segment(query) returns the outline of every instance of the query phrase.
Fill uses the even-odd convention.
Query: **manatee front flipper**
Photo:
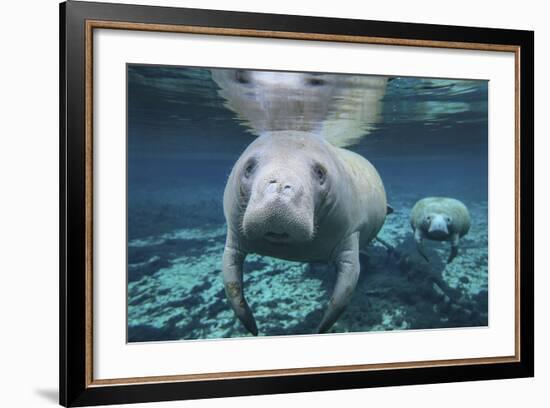
[[[427,261],[425,262],[429,262],[428,258],[424,252],[423,247],[423,238],[424,238],[422,230],[420,228],[416,228],[418,229],[415,229],[414,237],[419,254]]]
[[[231,234],[228,232],[226,244],[223,255],[223,276],[226,295],[236,315],[250,333],[257,337],[258,331],[255,320],[243,293],[243,264],[246,254],[238,249],[232,242]]]
[[[318,333],[324,333],[328,331],[336,321],[345,308],[354,290],[358,280],[360,268],[359,263],[359,233],[356,232],[344,240],[338,248],[334,258],[336,264],[337,276],[335,287],[326,312],[318,329]]]
[[[447,264],[451,263],[453,259],[457,256],[458,252],[459,238],[459,236],[456,232],[451,238],[451,252],[449,257],[447,261]]]

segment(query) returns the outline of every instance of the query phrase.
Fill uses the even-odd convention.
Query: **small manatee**
[[[442,197],[428,197],[420,200],[415,204],[411,212],[410,221],[419,253],[428,263],[429,261],[423,250],[423,240],[426,239],[437,241],[451,241],[451,253],[447,261],[448,264],[458,255],[458,247],[460,238],[467,234],[471,225],[471,219],[467,207],[460,201],[452,198]]]

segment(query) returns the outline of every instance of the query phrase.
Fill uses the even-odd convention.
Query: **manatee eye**
[[[310,77],[312,78],[308,78],[307,83],[312,86],[320,86],[325,84],[325,80],[321,79],[322,78]]]
[[[256,167],[256,160],[252,159],[248,161],[244,170],[244,176],[245,178],[249,178],[252,174],[254,171]]]
[[[244,70],[236,70],[235,73],[235,79],[238,83],[245,84],[249,84],[251,80],[250,81],[250,76],[248,72]]]
[[[427,222],[431,222],[432,217],[431,216],[427,216],[426,219]]]
[[[326,179],[327,171],[325,167],[320,164],[315,164],[314,167],[314,173],[321,185],[322,184],[324,183]]]
[[[446,220],[447,224],[451,224],[452,223],[452,219],[450,217],[446,217]]]

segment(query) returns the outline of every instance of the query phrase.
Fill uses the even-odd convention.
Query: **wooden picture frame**
[[[67,1],[60,6],[60,403],[65,406],[76,406],[298,392],[414,384],[526,377],[534,376],[534,165],[534,32],[526,31],[279,15]],[[426,361],[411,361],[379,364],[289,368],[236,372],[225,372],[114,379],[95,379],[93,367],[93,245],[94,239],[93,208],[93,63],[94,30],[104,29],[199,34],[204,35],[288,39],[414,47],[440,48],[514,53],[515,58],[515,317],[515,354],[506,356]]]

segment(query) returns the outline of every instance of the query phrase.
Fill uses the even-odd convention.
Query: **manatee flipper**
[[[386,215],[390,215],[390,214],[394,213],[394,209],[391,205],[387,204],[386,209]]]
[[[250,308],[244,296],[243,289],[243,265],[246,255],[235,246],[232,241],[231,234],[228,232],[226,244],[223,255],[223,259],[222,263],[224,284],[226,295],[236,315],[250,333],[257,337],[258,331],[256,323]]]
[[[420,228],[416,228],[415,230],[414,237],[419,254],[429,263],[429,259],[428,258],[424,252],[423,245],[423,233],[421,229]]]
[[[456,233],[452,235],[451,240],[451,252],[449,257],[447,261],[447,264],[451,263],[453,259],[457,256],[458,252],[459,239],[459,235]]]
[[[336,321],[345,308],[354,290],[358,280],[360,270],[359,259],[359,233],[356,232],[344,240],[335,253],[335,261],[337,272],[337,278],[333,293],[328,305],[328,308],[318,328],[318,333],[324,333],[328,331]]]

